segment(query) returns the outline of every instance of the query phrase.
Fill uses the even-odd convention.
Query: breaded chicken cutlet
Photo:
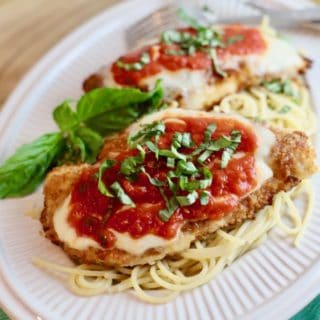
[[[167,99],[177,99],[182,107],[194,109],[208,109],[227,95],[234,93],[246,88],[274,78],[284,78],[299,79],[301,74],[305,73],[310,64],[309,60],[300,55],[291,45],[269,29],[262,27],[250,27],[242,25],[226,25],[209,27],[197,29],[189,28],[165,31],[158,39],[152,40],[144,46],[121,57],[110,65],[91,75],[83,82],[83,89],[87,92],[95,88],[106,86],[113,87],[136,87],[145,90],[150,90],[154,87],[157,80],[161,78]]]
[[[315,152],[307,136],[303,132],[272,130],[238,116],[179,109],[169,109],[148,116],[119,134],[107,139],[96,164],[65,166],[54,169],[47,177],[44,189],[45,200],[41,220],[45,236],[58,245],[77,263],[97,264],[107,266],[130,266],[147,263],[151,264],[164,257],[188,249],[195,239],[204,239],[220,228],[233,228],[247,219],[253,219],[258,211],[271,203],[277,192],[290,190],[302,180],[316,172]]]

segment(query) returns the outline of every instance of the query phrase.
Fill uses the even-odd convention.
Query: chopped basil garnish
[[[141,167],[141,171],[148,177],[149,182],[153,185],[158,187],[162,187],[165,186],[165,182],[151,177],[148,172],[147,173],[144,167]]]
[[[181,153],[172,145],[170,150],[166,149],[159,149],[158,151],[158,155],[161,156],[177,159],[186,160],[187,158],[187,156]]]
[[[164,52],[168,55],[179,56],[185,55],[185,51],[184,51],[180,49],[177,50],[173,49],[168,49]]]
[[[210,193],[207,191],[202,191],[200,195],[200,201],[201,205],[207,205],[209,203],[210,197]]]
[[[100,192],[104,195],[108,197],[113,197],[113,195],[107,188],[105,184],[102,179],[103,173],[104,173],[106,169],[111,168],[115,163],[115,161],[113,160],[105,160],[101,165],[99,168],[98,177],[98,188]]]
[[[167,160],[167,167],[172,168],[176,167],[175,166],[175,159],[173,158],[168,157]]]
[[[212,60],[214,68],[214,69],[219,75],[223,77],[223,78],[227,76],[227,75],[222,69],[219,63],[218,58],[216,52],[216,50],[214,49],[210,49],[210,56]]]
[[[177,162],[176,174],[177,176],[182,175],[187,175],[189,176],[199,172],[197,171],[199,171],[193,163],[194,162],[189,161],[181,160]]]
[[[176,148],[184,147],[189,148],[191,148],[194,144],[192,140],[191,135],[190,133],[184,133],[176,132],[173,137],[172,142],[173,146]]]
[[[140,170],[140,168],[144,161],[145,157],[145,152],[143,148],[139,145],[137,147],[138,151],[139,149],[139,154],[136,156],[132,156],[125,159],[121,164],[120,172],[126,176],[130,176],[131,177],[137,174]]]
[[[215,132],[217,126],[215,126],[217,125],[213,123],[209,125],[208,126],[205,131],[204,134],[204,141],[205,143],[210,141],[213,133]]]
[[[181,207],[185,206],[188,206],[193,204],[197,201],[198,197],[198,193],[196,191],[192,191],[192,192],[185,196],[177,196],[176,198]]]
[[[205,151],[198,157],[198,161],[199,163],[203,163],[210,157],[213,152],[218,151],[224,149],[222,156],[222,163],[221,167],[224,168],[226,167],[233,154],[241,141],[241,133],[237,131],[232,131],[231,133],[231,137],[226,136],[222,136],[216,140],[215,140],[208,142],[201,146],[201,150],[205,149]]]
[[[236,35],[232,36],[227,39],[227,44],[230,45],[234,44],[235,43],[243,40],[244,36],[241,34]]]
[[[162,122],[154,122],[152,123],[144,126],[143,129],[138,132],[133,136],[129,137],[129,146],[130,144],[133,148],[134,147],[136,143],[141,143],[150,140],[151,137],[155,137],[155,141],[157,142],[160,136],[165,133],[165,124]]]
[[[291,107],[287,105],[285,105],[279,110],[280,111],[278,112],[283,114],[288,113],[291,109]]]
[[[280,79],[274,79],[270,81],[264,81],[262,84],[266,89],[274,93],[283,94],[287,96],[293,98],[294,102],[299,103],[301,96],[300,98],[299,94],[294,88],[291,81],[288,79],[284,80]]]
[[[233,131],[231,134],[230,145],[226,148],[224,150],[222,154],[221,164],[221,168],[225,168],[241,141],[241,133],[238,131]]]
[[[162,191],[162,196],[164,197],[166,204],[166,208],[159,211],[159,215],[162,221],[163,221],[167,222],[176,210],[178,209],[179,205],[175,197],[172,197],[168,200]]]
[[[160,149],[158,146],[159,137],[165,132],[165,125],[161,122],[157,122],[143,127],[137,134],[130,138],[131,145],[139,151],[138,155],[129,157],[122,161],[120,168],[120,173],[124,175],[129,179],[136,177],[139,172],[144,173],[152,185],[158,187],[161,194],[166,204],[166,208],[159,212],[159,217],[164,221],[168,221],[177,208],[194,204],[199,199],[201,205],[205,205],[209,203],[210,193],[206,189],[211,187],[213,176],[209,168],[203,165],[203,164],[212,153],[218,151],[222,151],[221,168],[225,168],[241,141],[241,133],[238,131],[232,131],[230,136],[222,136],[214,140],[212,136],[216,129],[216,125],[212,124],[208,125],[204,133],[204,141],[192,153],[189,149],[186,154],[181,152],[180,148],[192,149],[195,145],[189,132],[175,132],[172,138],[170,149]],[[116,196],[123,204],[135,206],[133,202],[118,182],[114,182],[110,187],[112,193],[108,191],[102,181],[103,170],[112,166],[115,161],[107,160],[100,169],[99,180],[99,190],[102,189],[103,194],[110,196]],[[166,166],[173,169],[167,172],[166,179],[161,180],[153,177],[148,173],[143,165],[146,157],[146,150],[155,154],[156,159],[166,160]],[[171,193],[169,200],[165,191]],[[197,164],[196,160],[202,164],[200,168]],[[149,139],[154,138],[154,142]]]
[[[121,203],[125,205],[129,205],[135,207],[135,205],[131,198],[126,194],[124,190],[119,183],[119,182],[115,181],[110,187],[114,193],[116,197],[120,200]]]
[[[181,9],[178,12],[178,14],[182,20],[195,29],[194,33],[184,31],[170,30],[163,32],[161,38],[161,42],[169,45],[176,44],[179,46],[179,49],[167,49],[166,53],[170,55],[194,55],[198,51],[209,52],[210,48],[223,47],[225,46],[221,38],[221,34],[211,27],[202,26],[194,19],[190,17]]]
[[[143,69],[145,65],[149,64],[151,60],[150,57],[149,53],[145,52],[141,55],[139,62],[130,63],[126,63],[120,60],[117,61],[116,64],[119,67],[126,70],[127,71],[138,71]]]

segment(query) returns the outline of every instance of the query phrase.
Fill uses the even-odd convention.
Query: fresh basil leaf
[[[66,131],[70,130],[79,125],[79,121],[77,115],[72,109],[70,105],[69,101],[64,101],[64,102],[55,108],[53,112],[53,117],[55,121],[59,127],[62,131]]]
[[[97,155],[101,149],[104,140],[102,136],[91,129],[86,127],[81,126],[75,130],[75,134],[83,141],[85,149],[85,156],[83,161],[87,162],[92,163],[96,160]]]
[[[178,201],[179,205],[183,207],[184,206],[188,206],[193,204],[197,201],[198,197],[198,193],[195,191],[192,192],[185,196],[177,196],[176,199]]]
[[[135,205],[131,198],[127,195],[121,185],[116,180],[110,187],[113,191],[116,196],[120,201],[122,204],[127,205],[134,207],[135,207]]]
[[[78,136],[76,135],[72,132],[73,133],[70,133],[69,137],[71,145],[71,149],[73,152],[78,154],[81,162],[84,162],[86,158],[86,149],[84,141]]]
[[[44,135],[30,143],[22,146],[16,150],[15,154],[8,158],[0,168],[0,198],[23,196],[29,194],[35,190],[44,178],[47,172],[55,163],[60,156],[64,149],[65,141],[61,133],[53,133]]]
[[[157,81],[155,88],[151,91],[147,92],[143,92],[138,89],[130,88],[100,88],[93,90],[81,97],[77,105],[76,111],[78,116],[79,121],[83,123],[88,127],[97,132],[103,136],[119,131],[126,127],[142,115],[159,109],[163,96],[163,90],[161,86],[161,82]]]
[[[210,193],[207,191],[202,191],[200,195],[200,201],[201,205],[207,205],[209,203],[210,197]]]
[[[100,192],[101,193],[106,196],[109,197],[114,197],[112,193],[108,190],[105,184],[102,179],[104,171],[112,167],[115,163],[115,161],[113,160],[105,160],[101,165],[99,168],[98,175],[98,188]]]

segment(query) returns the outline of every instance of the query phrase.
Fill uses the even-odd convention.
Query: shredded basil
[[[226,72],[223,71],[219,63],[217,55],[215,49],[210,49],[210,56],[212,60],[214,68],[214,72],[215,70],[221,77],[225,78],[227,76]]]
[[[232,156],[235,152],[237,148],[241,141],[241,133],[238,131],[233,131],[231,134],[230,145],[226,148],[224,150],[222,154],[221,164],[221,168],[225,168],[228,164],[228,163]]]
[[[160,136],[164,134],[165,132],[165,125],[163,122],[159,121],[158,122],[154,122],[150,124],[144,126],[143,129],[138,132],[134,135],[130,137],[128,141],[130,146],[133,147],[138,143],[142,143],[146,141],[150,140],[150,138],[155,137],[155,141],[157,142]]]
[[[231,45],[235,43],[243,40],[244,38],[245,37],[241,34],[236,35],[232,36],[227,39],[227,44],[230,45]]]
[[[149,53],[145,52],[141,54],[141,56],[139,61],[132,63],[126,63],[120,60],[117,61],[116,64],[119,67],[126,70],[127,71],[138,71],[143,69],[145,65],[149,64],[151,60],[150,57]]]
[[[166,204],[166,208],[159,211],[159,216],[161,220],[167,222],[174,213],[178,208],[179,207],[179,203],[177,202],[176,197],[172,197],[168,200],[162,188],[159,189],[164,199]]]
[[[184,206],[188,206],[193,204],[197,201],[198,197],[198,193],[196,191],[192,191],[192,192],[185,196],[177,196],[176,199],[178,201],[179,205],[183,207]]]
[[[107,168],[108,169],[111,168],[115,163],[115,161],[113,160],[105,160],[101,165],[99,168],[98,175],[98,188],[100,192],[104,195],[108,197],[113,197],[113,195],[107,188],[105,184],[102,179],[103,174]]]
[[[207,205],[209,203],[210,197],[210,193],[207,191],[202,191],[200,195],[200,201],[201,205]]]
[[[288,79],[283,80],[281,79],[274,79],[270,81],[266,81],[262,82],[262,85],[268,90],[274,93],[283,94],[287,96],[292,98],[294,102],[299,103],[301,98],[299,94],[294,88],[292,84],[292,81]]]
[[[145,169],[144,167],[141,167],[141,171],[148,177],[149,182],[153,185],[158,187],[162,187],[165,186],[165,182],[158,179],[152,178],[149,174]]]
[[[291,107],[287,105],[284,105],[279,111],[279,113],[285,114],[289,112],[291,109]]]
[[[143,164],[145,157],[145,152],[143,148],[139,145],[137,145],[137,149],[139,150],[139,154],[136,156],[132,156],[125,159],[121,164],[120,172],[126,176],[128,176],[132,177],[137,174],[140,170],[142,164]]]
[[[114,193],[117,198],[119,199],[122,204],[131,206],[135,207],[135,205],[131,198],[127,195],[122,187],[119,182],[115,181],[110,187]]]

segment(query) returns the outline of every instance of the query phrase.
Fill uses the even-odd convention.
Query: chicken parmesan
[[[132,125],[120,134],[107,139],[96,164],[86,165],[63,166],[55,169],[47,176],[44,189],[45,201],[41,219],[46,237],[63,248],[72,259],[82,263],[110,266],[132,266],[142,264],[152,264],[165,256],[183,252],[197,239],[206,239],[219,229],[232,229],[249,219],[253,219],[258,211],[271,203],[275,195],[282,191],[288,191],[317,170],[315,163],[315,153],[306,135],[301,132],[274,130],[238,116],[210,112],[177,109],[173,108],[153,114]]]
[[[147,91],[153,88],[157,79],[162,79],[167,98],[179,100],[182,107],[196,109],[208,108],[217,103],[225,96],[250,86],[260,84],[262,81],[280,77],[297,78],[309,67],[309,61],[301,55],[286,41],[265,27],[250,27],[242,25],[226,25],[226,26],[187,28],[166,31],[160,37],[137,49],[122,56],[109,66],[90,76],[83,83],[84,90],[89,91],[95,88],[104,86],[127,87],[137,87]]]

